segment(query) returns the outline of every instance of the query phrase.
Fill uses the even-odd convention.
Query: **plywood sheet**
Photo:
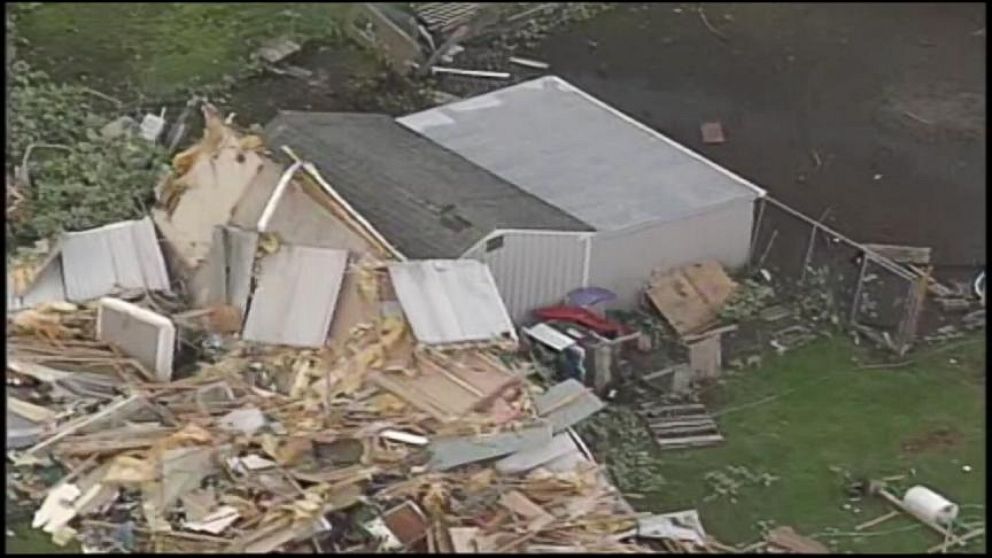
[[[717,321],[719,312],[738,285],[727,276],[719,262],[709,261],[688,266],[654,276],[646,292],[648,298],[657,309],[681,336],[697,331]]]

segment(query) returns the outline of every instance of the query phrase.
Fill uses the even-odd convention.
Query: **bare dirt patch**
[[[906,439],[901,446],[904,453],[915,454],[927,452],[944,451],[958,446],[961,441],[961,433],[955,429],[944,427],[931,429],[921,434],[915,435]]]

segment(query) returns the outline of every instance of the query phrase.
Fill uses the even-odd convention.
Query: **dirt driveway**
[[[552,64],[552,71],[768,189],[773,195],[815,217],[832,205],[830,223],[860,241],[907,243],[934,247],[934,258],[944,275],[971,274],[985,263],[985,7],[975,4],[705,4],[705,23],[694,4],[631,4],[547,39],[535,55]],[[727,142],[720,145],[702,145],[699,125],[714,119],[722,122]]]

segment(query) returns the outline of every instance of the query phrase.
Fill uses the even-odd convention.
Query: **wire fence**
[[[922,302],[920,291],[921,277],[823,224],[826,213],[820,215],[818,220],[805,216],[773,198],[765,197],[757,203],[749,266],[750,272],[759,274],[774,287],[778,299],[798,306],[805,316],[849,328],[899,353],[904,352],[915,339]]]

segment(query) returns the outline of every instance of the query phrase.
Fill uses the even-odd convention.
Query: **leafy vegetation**
[[[44,72],[33,71],[22,61],[13,67],[10,100],[10,132],[6,149],[8,163],[23,166],[26,154],[31,150],[26,166],[29,183],[19,180],[18,189],[23,201],[8,223],[8,250],[54,235],[63,230],[79,230],[142,216],[153,199],[153,187],[163,171],[166,158],[163,150],[140,139],[121,136],[107,139],[99,130],[117,116],[112,110],[96,106],[93,95],[83,87],[53,83]]]
[[[205,86],[223,82],[228,84],[258,69],[251,59],[252,52],[266,40],[284,36],[299,43],[311,40],[335,43],[344,39],[339,22],[350,4],[304,3],[24,3],[16,5],[13,15],[18,31],[18,56],[62,81],[86,83],[104,92],[123,97],[139,93],[143,96],[158,99],[192,89],[202,92]]]

